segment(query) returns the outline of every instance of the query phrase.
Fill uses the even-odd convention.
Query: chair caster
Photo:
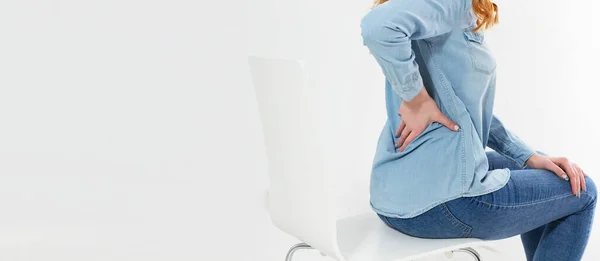
[[[286,256],[286,257],[285,261],[291,261],[294,253],[298,250],[301,249],[313,249],[313,247],[305,243],[300,243],[291,247]],[[323,255],[322,252],[321,254]]]
[[[478,252],[474,249],[470,247],[466,247],[464,248],[463,248],[446,252],[445,253],[446,258],[451,259],[453,258],[455,252],[463,252],[467,253],[473,257],[476,261],[481,261],[481,257]]]

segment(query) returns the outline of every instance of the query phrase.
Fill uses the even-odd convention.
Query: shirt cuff
[[[407,102],[410,101],[420,93],[423,88],[423,81],[420,75],[419,71],[417,71],[412,73],[407,77],[407,81],[402,83],[398,80],[393,78],[389,80],[393,90],[402,98],[402,100]]]
[[[511,147],[511,148],[508,152],[511,154],[509,155],[521,168],[525,168],[527,160],[534,154],[536,153],[534,152],[536,151],[524,144],[519,144],[521,145]]]

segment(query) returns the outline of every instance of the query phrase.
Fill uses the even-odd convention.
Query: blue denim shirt
[[[486,146],[512,159],[523,167],[534,151],[507,129],[493,113],[493,107],[496,83],[496,62],[485,41],[483,31],[471,32],[476,25],[476,17],[471,8],[471,0],[390,0],[374,8],[361,19],[361,34],[363,41],[380,66],[385,77],[387,120],[381,132],[373,162],[370,184],[370,203],[374,211],[386,216],[402,218],[410,218],[422,213],[441,203],[460,197],[476,196],[498,190],[508,182],[510,173],[508,169],[489,170],[485,150]],[[394,146],[397,141],[395,134],[401,119],[397,112],[402,101],[411,101],[422,89],[426,89],[446,116],[460,126],[460,132],[454,132],[439,123],[430,123],[424,132],[408,145],[404,152],[400,152]]]

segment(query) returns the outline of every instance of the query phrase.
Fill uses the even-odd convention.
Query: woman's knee
[[[582,191],[582,193],[584,193],[590,196],[594,204],[596,203],[597,199],[597,190],[595,182],[593,181],[591,177],[590,178],[589,176],[585,178],[586,186],[586,191]]]

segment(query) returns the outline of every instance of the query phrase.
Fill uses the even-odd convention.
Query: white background
[[[298,241],[274,228],[262,206],[264,189],[268,187],[265,152],[251,80],[246,61],[246,54],[317,61],[328,69],[324,80],[331,91],[341,93],[330,109],[348,111],[334,120],[345,129],[338,138],[348,142],[344,154],[352,163],[338,185],[340,216],[366,209],[368,172],[378,133],[385,118],[382,74],[361,43],[358,22],[370,6],[370,1],[289,1],[254,0],[246,2],[141,1],[3,0],[0,6],[0,260],[282,260],[288,247]],[[495,110],[505,123],[531,145],[550,154],[568,156],[581,165],[594,178],[600,170],[596,163],[600,141],[600,124],[595,120],[596,62],[600,57],[593,13],[599,5],[592,1],[578,2],[577,7],[563,1],[499,1],[502,23],[487,34],[487,41],[497,55],[499,76]],[[516,260],[524,258],[517,238],[499,242],[506,250],[505,256],[490,260]],[[315,253],[299,252],[296,260],[327,260]],[[591,246],[584,260],[594,260],[600,253]],[[600,232],[593,230],[590,246],[599,244]]]

